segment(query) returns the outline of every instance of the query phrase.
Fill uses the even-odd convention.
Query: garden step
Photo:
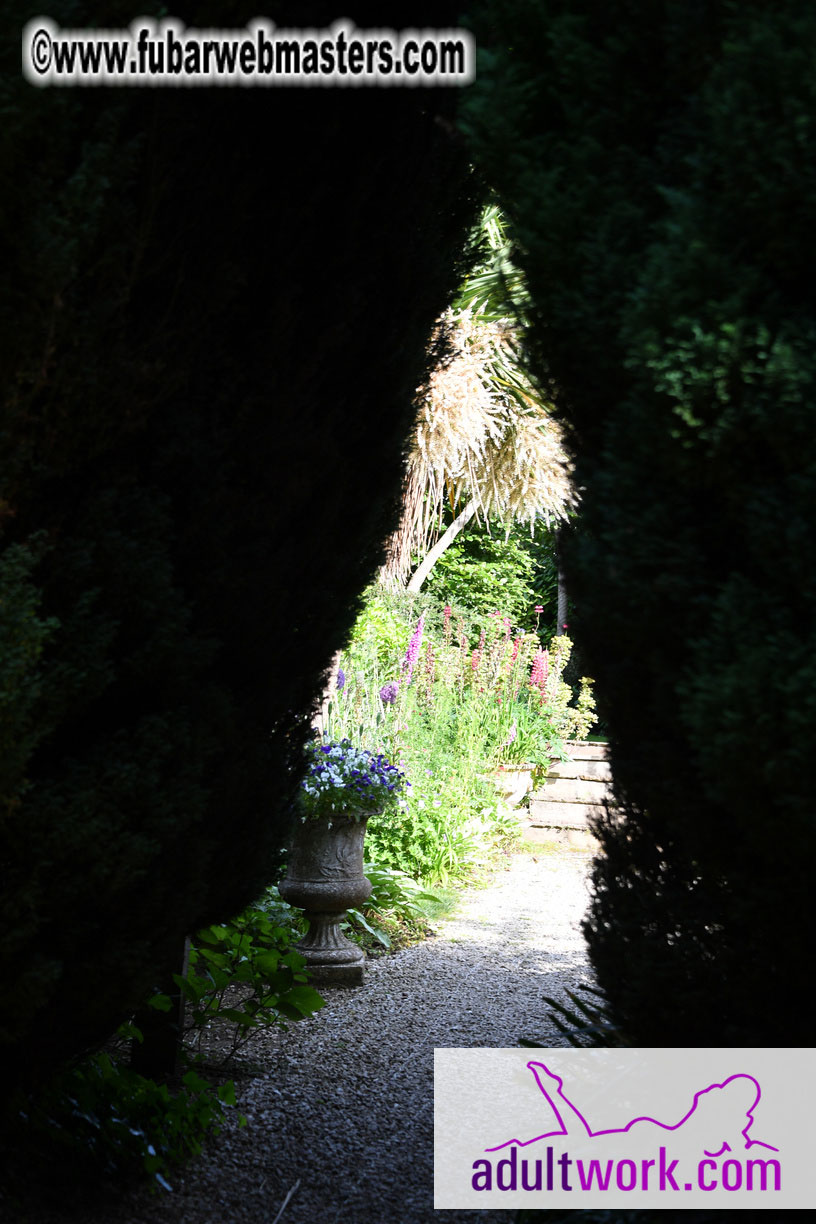
[[[590,819],[600,814],[602,809],[598,804],[573,802],[565,803],[539,799],[534,797],[531,801],[528,820],[524,822],[536,827],[542,826],[572,828],[586,828]]]
[[[605,743],[600,743],[581,741],[568,741],[565,746],[570,758],[574,760],[583,760],[606,759],[608,745]]]
[[[598,843],[588,828],[591,820],[601,814],[605,803],[611,800],[611,771],[606,758],[608,745],[601,743],[573,742],[566,744],[568,761],[551,761],[548,774],[530,796],[529,812],[521,822],[522,834],[527,841],[544,843],[558,841],[564,844],[595,849]]]
[[[567,761],[553,761],[549,766],[547,778],[565,778],[607,781],[611,781],[611,769],[608,761],[601,759],[582,760],[578,759],[571,759]]]
[[[535,804],[535,800],[574,803],[603,804],[610,796],[610,789],[608,783],[602,780],[571,777],[554,777],[550,775],[541,781],[533,792],[531,802]]]

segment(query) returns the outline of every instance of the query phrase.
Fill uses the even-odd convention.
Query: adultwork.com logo
[[[748,1136],[754,1121],[753,1111],[761,1099],[761,1086],[753,1076],[740,1073],[697,1092],[687,1113],[673,1125],[650,1117],[636,1117],[622,1127],[595,1130],[566,1094],[563,1080],[542,1062],[528,1062],[528,1066],[557,1120],[559,1127],[528,1140],[511,1139],[488,1151],[495,1153],[509,1150],[509,1156],[494,1163],[489,1157],[475,1161],[472,1183],[475,1190],[513,1190],[519,1185],[526,1191],[554,1190],[557,1184],[563,1192],[618,1189],[628,1193],[635,1190],[683,1191],[725,1189],[732,1192],[744,1188],[781,1189],[781,1165],[778,1158],[744,1158],[732,1155],[720,1163],[724,1155],[756,1148],[778,1153],[778,1148]],[[655,1156],[622,1157],[615,1155],[584,1158],[562,1150],[556,1160],[554,1147],[547,1140],[571,1138],[603,1151],[604,1141],[614,1137],[616,1148],[621,1135],[636,1141],[639,1154],[645,1145],[655,1149]],[[690,1138],[701,1153],[690,1182],[678,1172],[681,1158],[669,1159],[679,1140]],[[736,1136],[738,1123],[744,1123]]]
[[[809,1110],[814,1084],[813,1050],[610,1050],[550,1051],[531,1062],[528,1050],[435,1050],[435,1208],[640,1206],[803,1207],[816,1204],[806,1174],[815,1136]]]

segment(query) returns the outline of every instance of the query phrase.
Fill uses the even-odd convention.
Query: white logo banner
[[[435,1209],[642,1207],[686,1208],[799,1209],[816,1206],[812,1180],[816,1101],[816,1058],[812,1049],[435,1049]]]

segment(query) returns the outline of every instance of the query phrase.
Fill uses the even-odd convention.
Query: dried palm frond
[[[406,471],[402,521],[392,541],[386,572],[393,580],[408,574],[413,553],[427,551],[442,526],[445,507],[474,502],[482,514],[506,520],[532,521],[541,515],[564,519],[576,500],[559,427],[519,364],[513,327],[508,319],[487,319],[467,308],[458,311],[448,310],[439,321],[432,341],[437,345],[443,337],[453,354],[440,362],[418,399],[417,418]]]

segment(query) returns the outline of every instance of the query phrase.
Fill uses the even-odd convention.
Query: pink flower
[[[414,667],[417,661],[424,627],[424,612],[420,617],[407,649],[405,657],[402,663],[401,669],[405,675],[405,679],[406,685],[410,683]]]
[[[532,664],[529,683],[531,689],[535,688],[539,688],[543,696],[547,681],[548,675],[548,667],[549,659],[547,651],[540,648],[537,651]]]

